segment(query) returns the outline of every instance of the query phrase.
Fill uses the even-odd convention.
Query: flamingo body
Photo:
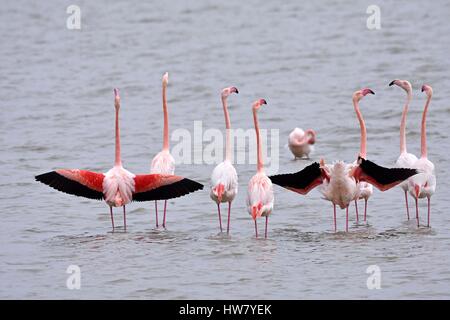
[[[175,161],[172,155],[170,154],[169,150],[162,150],[152,159],[150,172],[152,173],[167,174],[173,175],[175,170]]]
[[[249,182],[248,186],[247,195],[247,208],[248,212],[252,217],[255,220],[260,217],[268,217],[272,213],[274,201],[273,187],[271,181],[264,172],[259,172],[253,176]]]
[[[355,178],[351,174],[351,170],[353,167],[353,165],[349,165],[342,161],[337,161],[330,165],[325,165],[324,169],[329,177],[329,180],[325,180],[322,186],[321,191],[325,199],[329,201],[343,209],[347,208],[350,202],[356,198],[358,194],[357,184]]]
[[[210,196],[212,200],[219,204],[219,203],[232,202],[234,199],[238,191],[238,178],[237,173],[234,167],[229,160],[225,160],[216,166],[213,171],[211,177],[211,187]]]
[[[293,154],[295,158],[302,158],[304,157],[309,158],[309,154],[314,151],[315,136],[315,132],[311,129],[304,131],[300,128],[296,128],[289,134],[288,141],[288,146],[290,150]]]

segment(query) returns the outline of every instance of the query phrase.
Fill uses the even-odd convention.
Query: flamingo
[[[373,187],[371,184],[364,181],[357,182],[357,192],[356,196],[354,200],[355,204],[356,216],[356,222],[360,221],[359,220],[358,205],[358,199],[364,199],[365,203],[364,208],[364,221],[366,221],[367,213],[367,203],[369,199],[373,193]],[[361,133],[360,134],[360,150],[359,157],[366,159],[367,157],[367,146],[366,148],[367,140],[367,136],[365,123],[360,110],[359,105],[359,100],[355,99],[355,94],[353,100],[354,109],[358,119],[360,126]],[[357,161],[353,162],[353,166],[357,166]],[[373,91],[370,93],[374,94]]]
[[[309,154],[314,150],[314,146],[316,138],[316,134],[313,129],[309,129],[304,131],[300,128],[295,128],[289,135],[288,140],[288,144],[290,151],[294,154],[294,159],[306,157],[309,160]]]
[[[119,120],[120,98],[118,89],[114,89],[115,97],[115,158],[114,167],[105,173],[99,173],[90,171],[75,169],[60,169],[42,174],[35,177],[37,181],[44,183],[57,190],[66,193],[91,199],[100,200],[105,200],[110,209],[110,214],[113,232],[115,228],[112,207],[123,207],[124,230],[126,230],[126,211],[125,206],[132,201],[147,201],[161,199],[169,199],[181,196],[203,188],[202,184],[176,175],[154,174],[136,175],[123,168],[121,158]]]
[[[411,101],[412,95],[412,87],[409,81],[405,80],[400,80],[396,79],[391,82],[388,86],[396,85],[406,91],[407,95],[406,103],[403,108],[400,127],[400,155],[396,162],[397,167],[413,168],[415,163],[419,159],[413,154],[407,152],[406,141],[406,121],[409,105]],[[410,218],[409,211],[408,198],[407,194],[408,190],[408,182],[406,181],[399,185],[403,189],[405,201],[407,217],[408,221]]]
[[[342,161],[336,161],[331,165],[327,165],[322,158],[319,163],[315,162],[296,173],[275,175],[270,177],[273,183],[300,194],[305,195],[317,186],[322,185],[322,191],[324,198],[333,203],[334,230],[337,231],[336,218],[336,204],[342,209],[346,209],[346,230],[348,233],[348,207],[351,201],[355,199],[358,194],[358,183],[367,182],[375,186],[381,191],[385,191],[395,186],[416,173],[415,169],[395,168],[388,168],[382,167],[364,158],[366,147],[366,138],[365,125],[361,126],[361,139],[360,154],[356,163],[348,164]],[[353,102],[355,110],[359,114],[359,101],[368,94],[375,94],[370,88],[364,88],[353,93]],[[357,116],[363,125],[364,123],[361,115]]]
[[[255,130],[256,131],[257,149],[257,173],[249,180],[247,195],[247,206],[248,212],[253,218],[255,225],[255,235],[258,239],[257,218],[262,216],[266,218],[265,223],[265,238],[267,238],[268,218],[273,209],[274,197],[272,183],[265,173],[263,163],[259,127],[257,116],[258,111],[262,105],[267,104],[265,99],[259,99],[254,102],[252,106]]]
[[[167,105],[166,90],[168,83],[168,74],[167,72],[163,75],[162,84],[162,91],[163,109],[164,117],[163,140],[163,148],[153,159],[151,163],[151,168],[150,172],[157,174],[166,174],[173,175],[175,168],[175,161],[171,154],[169,150],[168,125],[168,112]],[[166,218],[167,200],[165,200],[164,205],[163,228],[167,227],[166,226]],[[155,199],[156,228],[158,228],[158,209],[157,202]]]
[[[415,198],[417,227],[419,227],[418,199],[427,197],[428,207],[428,218],[427,227],[430,227],[430,198],[434,193],[436,188],[435,165],[428,159],[427,154],[426,129],[426,118],[433,91],[431,86],[427,85],[422,85],[422,91],[427,95],[427,99],[425,105],[422,117],[421,128],[421,156],[414,164],[414,168],[418,169],[420,173],[408,180],[408,191]]]
[[[211,199],[217,203],[220,230],[222,233],[222,226],[220,210],[220,203],[224,202],[228,202],[228,210],[227,233],[229,235],[230,223],[230,219],[231,203],[237,194],[238,188],[238,179],[236,171],[231,162],[231,150],[230,131],[231,127],[227,104],[227,97],[233,93],[239,94],[237,87],[229,87],[222,90],[221,96],[226,126],[226,153],[225,160],[216,166],[213,171],[211,177],[211,188],[210,195]]]

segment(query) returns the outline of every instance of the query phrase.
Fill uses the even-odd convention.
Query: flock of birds
[[[373,186],[384,192],[399,184],[404,191],[407,216],[409,220],[408,191],[415,200],[417,225],[419,227],[418,198],[428,198],[428,227],[430,223],[430,197],[435,192],[436,182],[433,163],[427,159],[426,132],[426,117],[432,94],[432,87],[423,84],[422,91],[428,96],[423,113],[421,133],[421,157],[418,158],[406,150],[406,117],[412,94],[411,84],[405,80],[394,80],[389,84],[399,86],[407,92],[407,100],[403,109],[400,130],[400,155],[394,168],[385,168],[367,160],[366,135],[366,126],[359,107],[360,100],[369,94],[374,94],[373,90],[366,88],[356,91],[352,97],[354,109],[358,118],[361,131],[359,157],[352,163],[337,161],[327,165],[323,159],[307,166],[299,172],[267,176],[264,170],[261,141],[259,131],[258,112],[262,106],[267,104],[265,99],[258,99],[253,103],[252,108],[257,145],[257,173],[249,180],[246,203],[248,212],[254,220],[256,238],[258,235],[257,219],[265,216],[265,238],[267,238],[268,218],[272,212],[274,203],[273,183],[303,195],[320,185],[324,198],[333,203],[334,230],[336,231],[336,206],[346,210],[346,231],[348,231],[348,211],[350,203],[354,201],[356,208],[356,217],[358,222],[358,213],[357,200],[365,199],[364,221],[366,220],[367,202],[373,191]],[[164,73],[162,81],[162,94],[164,118],[163,148],[152,160],[149,174],[134,174],[124,168],[121,161],[120,142],[119,113],[121,102],[118,88],[114,89],[115,101],[115,160],[113,168],[104,173],[75,169],[60,169],[36,176],[36,180],[63,192],[96,200],[105,200],[110,209],[110,215],[113,232],[115,229],[113,207],[123,207],[123,226],[126,231],[126,205],[133,201],[155,201],[156,226],[158,229],[158,200],[164,200],[164,211],[162,227],[166,227],[167,200],[185,195],[204,188],[202,184],[181,176],[174,175],[175,163],[169,149],[169,138],[167,96],[168,74]],[[238,175],[231,161],[230,120],[226,99],[233,93],[238,94],[237,87],[226,87],[221,93],[226,129],[225,159],[214,168],[211,177],[210,197],[217,205],[220,231],[223,231],[220,207],[221,203],[228,203],[227,233],[230,232],[231,205],[238,192]],[[309,157],[316,139],[316,132],[311,129],[304,131],[296,127],[289,136],[288,145],[295,158]]]

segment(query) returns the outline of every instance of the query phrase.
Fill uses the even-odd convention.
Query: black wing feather
[[[416,169],[404,168],[388,168],[380,166],[368,160],[359,157],[360,167],[364,173],[374,179],[378,184],[383,185],[390,185],[399,181],[401,182],[418,173]]]
[[[318,178],[320,177],[322,173],[320,167],[320,163],[315,162],[300,171],[295,173],[287,174],[282,174],[271,176],[269,177],[273,183],[279,185],[283,187],[288,187],[298,189],[305,189]]]
[[[93,190],[87,187],[80,183],[69,179],[61,175],[55,171],[50,172],[35,176],[36,181],[43,183],[57,190],[65,193],[83,197],[91,199],[100,200],[104,199],[103,193],[98,191]]]
[[[203,185],[190,179],[184,178],[184,179],[168,185],[163,186],[147,191],[133,194],[133,201],[144,201],[161,200],[165,200],[180,197],[192,192],[203,189]]]

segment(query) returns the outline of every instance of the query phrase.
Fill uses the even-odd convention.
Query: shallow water
[[[450,218],[446,211],[445,195],[449,188],[446,146],[449,132],[445,122],[450,112],[449,23],[450,4],[446,1],[380,1],[382,29],[366,29],[366,9],[372,2],[328,1],[309,3],[285,2],[282,6],[261,1],[214,3],[115,3],[79,1],[82,13],[81,30],[66,30],[66,6],[56,1],[34,4],[22,0],[3,3],[0,15],[2,40],[0,90],[2,113],[0,124],[2,219],[0,237],[0,298],[135,298],[139,299],[230,298],[409,298],[432,299],[450,298]],[[269,223],[269,240],[254,240],[253,224],[245,208],[245,186],[255,171],[255,164],[237,165],[240,191],[233,205],[230,237],[218,233],[217,213],[206,189],[168,203],[168,230],[155,230],[153,203],[131,203],[127,208],[128,231],[111,233],[108,209],[104,203],[66,195],[34,182],[34,175],[62,167],[106,171],[113,165],[113,86],[121,89],[122,152],[126,168],[134,172],[149,172],[151,158],[162,146],[161,75],[168,70],[171,78],[168,90],[171,132],[178,127],[193,131],[194,121],[202,120],[204,129],[225,127],[219,96],[220,88],[234,84],[241,93],[229,99],[233,128],[252,128],[251,102],[262,96],[269,104],[260,111],[260,126],[279,130],[279,172],[295,172],[310,162],[296,161],[284,146],[293,127],[313,128],[318,132],[316,151],[312,158],[354,160],[358,149],[359,128],[351,103],[351,92],[366,86],[377,92],[360,103],[367,125],[369,158],[383,165],[393,165],[398,155],[398,129],[405,96],[401,89],[387,87],[391,79],[410,79],[415,91],[408,118],[408,151],[419,154],[420,119],[425,97],[419,90],[424,81],[432,85],[435,92],[428,117],[429,157],[436,165],[438,187],[432,199],[432,228],[416,228],[414,221],[406,222],[403,195],[399,188],[383,193],[376,191],[370,200],[368,222],[356,225],[352,205],[350,233],[332,233],[332,206],[315,190],[305,198],[275,186],[275,209]],[[177,164],[176,172],[208,185],[213,164]],[[67,266],[78,265],[81,269],[81,290],[66,289]],[[368,290],[366,268],[378,264],[382,277],[380,290]],[[338,211],[338,229],[345,230],[345,211]],[[121,224],[121,209],[116,209],[116,224]],[[424,219],[426,207],[422,201],[420,208]]]

